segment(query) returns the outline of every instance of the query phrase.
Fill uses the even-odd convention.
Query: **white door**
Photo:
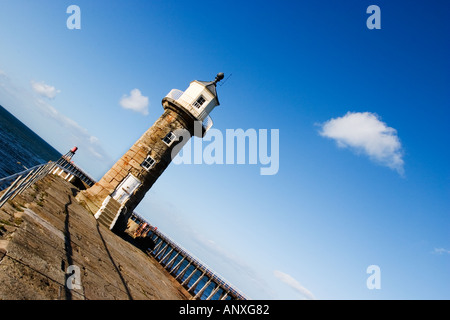
[[[137,178],[130,174],[119,184],[119,185],[116,189],[112,195],[112,197],[120,203],[124,203],[133,193],[141,184],[141,183]]]

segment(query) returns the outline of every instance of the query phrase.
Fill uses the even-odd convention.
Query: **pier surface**
[[[98,223],[94,216],[86,211],[74,198],[79,191],[70,183],[57,176],[48,175],[13,200],[9,201],[0,210],[0,300],[20,300],[24,299],[35,300],[110,300],[186,300],[192,297],[158,262],[138,248]],[[80,287],[66,285],[76,278],[72,273],[74,269],[79,270]]]

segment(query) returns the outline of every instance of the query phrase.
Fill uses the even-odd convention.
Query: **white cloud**
[[[102,145],[103,143],[77,122],[63,114],[46,99],[36,94],[28,84],[25,88],[16,84],[15,78],[8,76],[0,76],[0,101],[3,106],[9,108],[13,108],[18,118],[58,150],[64,152],[75,145],[82,151],[78,152],[75,160],[78,165],[91,172],[96,176],[104,173],[105,167],[115,162]]]
[[[444,248],[434,248],[434,249],[433,253],[436,254],[441,254],[439,255],[446,254],[450,254],[450,250],[448,250]]]
[[[61,91],[59,90],[58,90],[53,86],[48,85],[43,82],[39,82],[31,81],[31,84],[33,91],[42,96],[50,99],[54,99],[56,95]]]
[[[142,95],[140,90],[138,89],[132,89],[129,96],[125,95],[122,97],[119,103],[123,108],[132,110],[136,112],[140,113],[144,115],[148,115],[148,109],[149,101],[148,97]]]
[[[403,152],[401,144],[395,129],[387,126],[376,114],[368,112],[348,112],[345,116],[331,119],[322,124],[322,130],[319,132],[321,136],[334,139],[339,147],[348,147],[354,151],[364,153],[374,161],[395,170],[402,175],[404,171]]]
[[[40,109],[42,113],[55,120],[59,125],[68,130],[68,133],[71,133],[77,140],[79,145],[83,146],[95,157],[100,160],[109,160],[109,156],[107,154],[103,149],[97,137],[91,135],[88,130],[81,126],[74,120],[62,114],[58,111],[51,105],[42,99],[39,98],[35,100],[36,106]]]
[[[9,78],[7,74],[1,68],[0,71],[0,88],[2,88],[8,91],[9,91],[7,87],[7,83],[9,82]],[[2,102],[4,103],[3,100]]]
[[[301,285],[298,281],[288,274],[285,273],[274,269],[273,273],[275,277],[281,281],[289,286],[297,292],[301,294],[304,298],[312,300],[316,299],[312,293],[307,289]]]

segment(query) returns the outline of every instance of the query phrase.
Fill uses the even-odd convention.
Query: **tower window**
[[[201,94],[200,96],[193,104],[195,107],[200,108],[206,100]]]
[[[156,161],[150,156],[147,156],[145,160],[141,163],[141,165],[144,169],[148,171],[149,170],[153,167]]]
[[[176,137],[176,136],[173,132],[169,132],[162,140],[169,146],[172,144]]]

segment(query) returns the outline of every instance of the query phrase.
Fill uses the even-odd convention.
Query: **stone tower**
[[[213,81],[192,81],[185,92],[174,89],[161,101],[165,111],[160,117],[134,144],[95,185],[79,193],[76,199],[93,213],[100,223],[111,229],[115,227],[121,230],[133,211],[151,187],[168,166],[176,154],[192,135],[202,138],[212,125],[212,121],[208,114],[219,104],[215,85],[225,76],[220,72]]]

